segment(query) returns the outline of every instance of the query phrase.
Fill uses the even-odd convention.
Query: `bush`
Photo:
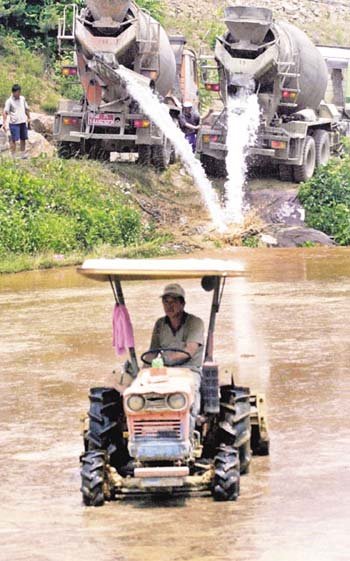
[[[350,155],[346,155],[343,159],[333,159],[325,166],[319,168],[313,178],[309,181],[301,186],[299,193],[299,198],[305,209],[306,213],[306,222],[309,226],[320,230],[334,238],[337,243],[341,245],[350,245]]]
[[[118,188],[113,189],[103,180],[103,168],[100,164],[77,161],[48,160],[40,158],[32,163],[24,163],[2,160],[0,170],[0,254],[13,253],[34,253],[50,250],[64,253],[76,250],[89,250],[101,244],[128,246],[135,244],[140,240],[142,229],[139,212],[132,208],[122,196]]]
[[[5,101],[11,94],[11,88],[14,83],[18,83],[21,85],[23,94],[26,98],[30,106],[39,106],[49,98],[56,95],[48,82],[45,72],[45,65],[44,58],[36,54],[31,50],[25,47],[23,39],[15,35],[7,36],[1,38],[0,93],[0,105],[3,106]],[[50,104],[52,108],[53,103],[51,99]]]

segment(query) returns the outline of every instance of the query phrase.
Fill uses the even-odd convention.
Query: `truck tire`
[[[65,141],[58,143],[57,147],[57,151],[58,157],[64,159],[68,159],[73,158],[78,152],[79,154],[79,144],[72,142],[63,142]]]
[[[235,448],[223,444],[219,446],[214,462],[215,474],[213,479],[211,491],[214,499],[218,501],[236,501],[239,495],[240,485],[240,472],[238,452]]]
[[[315,170],[316,164],[316,149],[314,137],[306,136],[303,152],[303,163],[300,165],[293,165],[294,174],[294,178],[297,183],[304,182],[312,178]]]
[[[279,176],[280,180],[284,182],[294,182],[293,165],[281,164],[278,166]]]
[[[129,461],[129,456],[123,438],[123,426],[124,414],[121,394],[113,388],[98,387],[90,389],[89,397],[90,401],[89,418],[89,429],[86,437],[88,442],[88,450],[102,450],[108,453],[110,465],[118,469],[123,466]]]
[[[82,455],[81,462],[82,462],[81,475],[81,490],[84,504],[87,506],[102,506],[105,501],[105,490],[107,481],[106,470],[106,463],[105,452],[96,450],[92,451],[89,451]]]
[[[138,164],[144,166],[150,166],[151,163],[152,149],[150,145],[139,145],[138,150]]]
[[[313,136],[315,142],[316,152],[316,167],[322,166],[327,164],[330,158],[331,153],[330,152],[330,138],[328,132],[324,130],[316,130]]]
[[[223,160],[219,160],[211,156],[206,155],[201,153],[200,160],[205,171],[208,176],[215,177],[225,177],[227,174],[225,163]]]
[[[152,147],[152,163],[158,170],[163,171],[169,167],[171,158],[172,148],[171,142],[164,136],[162,145],[156,145]]]

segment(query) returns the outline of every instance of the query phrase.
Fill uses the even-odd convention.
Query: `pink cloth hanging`
[[[132,325],[128,311],[125,305],[115,304],[113,315],[113,340],[112,344],[116,351],[116,355],[121,355],[125,353],[128,349],[134,347],[135,345]]]

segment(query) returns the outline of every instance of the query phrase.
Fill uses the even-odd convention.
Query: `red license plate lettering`
[[[97,125],[98,126],[114,126],[115,120],[115,115],[111,114],[105,114],[101,113],[103,114],[89,114],[88,118],[88,122],[89,126]]]

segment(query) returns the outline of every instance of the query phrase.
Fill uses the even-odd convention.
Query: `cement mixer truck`
[[[203,65],[202,72],[206,89],[219,91],[224,108],[219,111],[211,111],[203,120],[198,139],[197,148],[202,162],[207,171],[213,175],[225,175],[227,124],[227,97],[238,95],[241,87],[257,95],[260,108],[260,126],[255,144],[248,149],[249,162],[258,161],[268,166],[277,165],[281,180],[301,182],[311,178],[316,167],[327,162],[331,153],[340,148],[341,128],[340,115],[336,107],[323,101],[327,86],[328,72],[323,58],[319,51],[301,30],[285,22],[273,22],[271,9],[235,6],[225,9],[225,23],[228,28],[224,35],[216,39],[215,56],[211,62]],[[215,65],[217,70],[217,82],[212,78]]]
[[[138,161],[144,164],[152,164],[164,170],[172,159],[173,148],[162,132],[151,122],[128,92],[125,83],[118,74],[118,68],[122,67],[141,88],[151,88],[168,107],[172,118],[177,119],[183,101],[191,101],[196,107],[198,103],[198,81],[195,52],[185,48],[185,39],[181,36],[169,37],[159,23],[130,0],[86,0],[86,6],[79,13],[75,5],[70,6],[73,13],[68,24],[70,12],[67,6],[60,22],[58,34],[59,43],[71,39],[74,43],[74,57],[77,66],[65,66],[62,71],[67,75],[76,74],[83,88],[82,101],[62,100],[55,116],[54,136],[61,157],[71,157],[78,154],[100,159],[110,159],[110,152],[138,154]]]

